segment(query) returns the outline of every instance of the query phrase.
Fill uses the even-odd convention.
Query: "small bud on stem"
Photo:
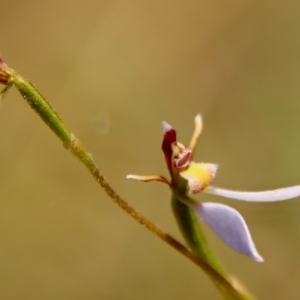
[[[0,82],[6,85],[8,84],[10,79],[11,75],[9,71],[9,69],[0,56]]]

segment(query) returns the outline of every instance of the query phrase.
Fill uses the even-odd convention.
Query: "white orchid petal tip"
[[[164,134],[170,130],[173,129],[171,125],[164,121],[162,122],[162,126],[163,132]]]
[[[299,197],[300,195],[300,186],[295,186],[266,191],[252,192],[247,192],[230,190],[209,186],[206,190],[206,192],[216,195],[224,197],[238,200],[258,202],[271,202],[287,200]]]
[[[257,255],[256,256],[252,256],[252,259],[256,261],[257,262],[261,263],[264,262],[264,258],[257,253]]]

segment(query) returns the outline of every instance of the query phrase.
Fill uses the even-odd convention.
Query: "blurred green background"
[[[179,142],[188,143],[193,129],[193,118],[199,112],[203,115],[205,129],[197,149],[196,160],[220,164],[215,185],[231,189],[248,190],[271,189],[300,183],[300,84],[300,1],[149,1],[60,1],[1,1],[0,22],[1,54],[9,65],[33,82],[54,107],[68,126],[86,145],[108,180],[127,201],[178,239],[182,240],[171,212],[168,188],[158,183],[143,184],[125,179],[125,174],[168,174],[160,148],[162,138],[161,121],[165,120],[178,129]],[[135,222],[111,201],[81,164],[61,146],[60,142],[15,90],[10,92],[0,110],[0,299],[42,299],[75,300],[92,299],[118,300],[153,299],[221,299],[202,271]],[[253,204],[219,198],[203,194],[197,199],[226,203],[240,211],[248,224],[259,252],[265,259],[265,263],[259,264],[231,250],[204,225],[204,229],[214,251],[229,272],[237,276],[258,299],[300,299],[300,199],[274,204]]]

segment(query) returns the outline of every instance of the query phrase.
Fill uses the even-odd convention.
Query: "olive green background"
[[[215,185],[238,190],[262,190],[300,184],[300,1],[195,1],[74,1],[2,0],[0,8],[0,53],[8,64],[33,82],[54,107],[67,125],[86,145],[108,180],[127,201],[178,239],[182,240],[171,212],[168,189],[163,184],[153,183],[144,184],[124,179],[127,173],[168,175],[160,147],[162,138],[161,121],[166,120],[177,129],[180,142],[187,143],[192,133],[194,116],[199,112],[203,115],[205,128],[195,157],[196,161],[219,163]],[[7,300],[56,299],[60,300],[220,299],[219,295],[202,271],[135,222],[112,202],[81,164],[62,147],[61,143],[32,110],[16,91],[12,90],[0,107],[0,298]],[[196,197],[203,201],[218,201],[236,208],[245,218],[260,254],[266,259],[262,265],[231,250],[206,227],[204,229],[213,250],[229,272],[237,276],[258,299],[300,299],[300,199],[274,204],[259,204],[234,201],[203,194]]]

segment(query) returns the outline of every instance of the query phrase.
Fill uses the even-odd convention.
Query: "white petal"
[[[247,255],[259,263],[264,261],[257,251],[251,237],[250,233],[246,224],[239,212],[232,208],[228,206],[222,204],[216,203],[198,203],[191,205],[191,206],[196,212],[205,222],[226,244],[239,253]]]
[[[228,198],[247,201],[260,202],[270,202],[287,200],[298,197],[300,196],[300,186],[296,186],[267,191],[253,192],[234,191],[210,186],[203,190],[208,193]]]
[[[162,123],[163,134],[164,134],[170,130],[173,129],[171,125],[164,121]]]

